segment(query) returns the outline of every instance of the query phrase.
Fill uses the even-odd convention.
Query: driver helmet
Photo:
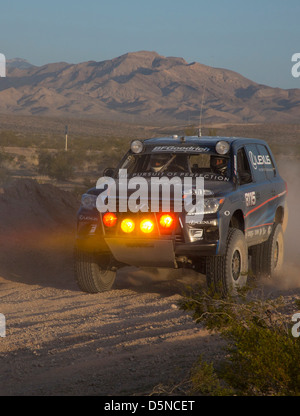
[[[157,172],[159,172],[163,166],[167,163],[170,158],[171,157],[167,154],[157,154],[155,155],[151,155],[150,164],[152,171]]]
[[[210,165],[213,172],[218,173],[225,175],[227,170],[227,165],[228,161],[227,158],[222,157],[218,156],[211,156]]]

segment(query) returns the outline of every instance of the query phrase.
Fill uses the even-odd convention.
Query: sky
[[[77,63],[91,60],[100,61],[111,59],[126,53],[143,50],[154,51],[164,56],[182,57],[189,63],[194,61],[215,67],[233,70],[256,82],[280,88],[300,88],[300,78],[292,77],[292,55],[300,52],[300,0],[247,0],[153,0],[149,1],[141,0],[50,0],[0,0],[0,51],[9,59],[17,57],[26,59],[36,65],[62,61],[72,63]]]

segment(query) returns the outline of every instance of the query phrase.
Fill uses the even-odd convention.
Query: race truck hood
[[[214,194],[211,196],[217,196],[215,197],[224,196],[231,192],[235,189],[235,185],[231,182],[219,181],[213,181],[205,180],[204,185],[205,191],[210,191]]]

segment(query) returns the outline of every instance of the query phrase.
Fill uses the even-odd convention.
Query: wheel
[[[266,242],[257,246],[253,247],[252,254],[252,268],[253,272],[258,278],[263,276],[273,278],[278,276],[282,268],[284,256],[284,235],[282,225],[278,223],[275,223],[271,234]]]
[[[226,296],[229,294],[236,295],[237,293],[237,289],[242,288],[247,283],[248,269],[248,247],[243,232],[237,229],[230,228],[228,234],[226,252],[223,256],[213,256],[207,258],[207,268],[206,273],[207,285],[211,288],[213,292]]]
[[[96,293],[110,290],[115,282],[116,272],[111,270],[111,265],[112,259],[111,255],[101,255],[98,253],[81,250],[76,248],[74,256],[74,265],[76,281],[80,289],[85,292],[92,293]]]
[[[270,278],[276,277],[279,275],[282,269],[284,256],[284,235],[283,230],[281,224],[275,224],[275,225],[266,245],[266,249],[265,268],[267,276],[272,277]]]

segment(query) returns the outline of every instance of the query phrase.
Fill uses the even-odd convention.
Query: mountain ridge
[[[165,122],[184,121],[194,124],[198,124],[202,99],[204,98],[202,121],[207,123],[216,122],[246,123],[281,122],[298,123],[300,114],[300,89],[287,89],[274,88],[254,82],[231,70],[210,67],[197,62],[188,63],[181,57],[164,57],[153,51],[130,52],[110,60],[100,61],[90,61],[74,64],[64,62],[52,63],[36,67],[30,64],[26,67],[7,66],[7,78],[0,78],[0,113],[7,114],[94,117],[111,120],[142,122]]]

